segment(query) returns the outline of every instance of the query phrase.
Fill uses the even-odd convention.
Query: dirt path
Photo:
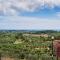
[[[5,57],[1,57],[1,60],[15,60],[15,58]]]

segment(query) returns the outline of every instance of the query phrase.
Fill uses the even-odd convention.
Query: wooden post
[[[1,52],[0,54],[0,60],[1,60]]]
[[[57,59],[55,60],[58,60],[58,56],[56,57]]]

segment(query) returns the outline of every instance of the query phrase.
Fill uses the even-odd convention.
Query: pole
[[[1,52],[0,54],[0,60],[1,60]]]
[[[53,44],[54,36],[52,36],[51,40],[52,38],[52,60],[53,60]]]
[[[53,60],[53,38],[52,40],[52,60]]]
[[[58,60],[58,56],[56,57],[57,59]]]

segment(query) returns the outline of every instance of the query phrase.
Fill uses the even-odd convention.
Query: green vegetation
[[[31,34],[29,30],[29,32],[24,32],[20,33],[22,32],[12,31],[4,31],[0,32],[0,59],[2,55],[3,56],[6,56],[18,58],[18,60],[24,59],[25,60],[49,60],[47,59],[52,60],[52,41],[51,36],[55,36],[55,39],[60,39],[60,32],[54,32],[56,31],[49,32],[51,31],[47,32],[47,30],[45,34],[45,32],[43,33],[38,34],[37,32],[35,35],[35,31],[33,34],[31,31]],[[47,37],[45,36],[47,33],[48,36]],[[55,56],[54,57],[55,59]]]

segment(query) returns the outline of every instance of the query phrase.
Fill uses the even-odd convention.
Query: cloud
[[[60,12],[57,12],[56,15],[59,19],[60,17]]]
[[[32,12],[36,11],[40,9],[49,8],[50,9],[55,7],[56,6],[60,7],[60,0],[0,0],[0,15],[17,15],[22,12],[27,11],[28,12]]]
[[[56,29],[54,30],[59,29],[60,29],[60,20],[47,19],[43,18],[39,18],[25,17],[18,17],[14,16],[16,17],[3,17],[5,18],[1,17],[0,18],[3,20],[0,20],[0,29],[12,29],[10,30],[14,29],[18,30],[23,29],[27,29],[34,30],[32,29],[36,30],[35,29],[37,30],[44,29],[42,30],[47,29]]]

